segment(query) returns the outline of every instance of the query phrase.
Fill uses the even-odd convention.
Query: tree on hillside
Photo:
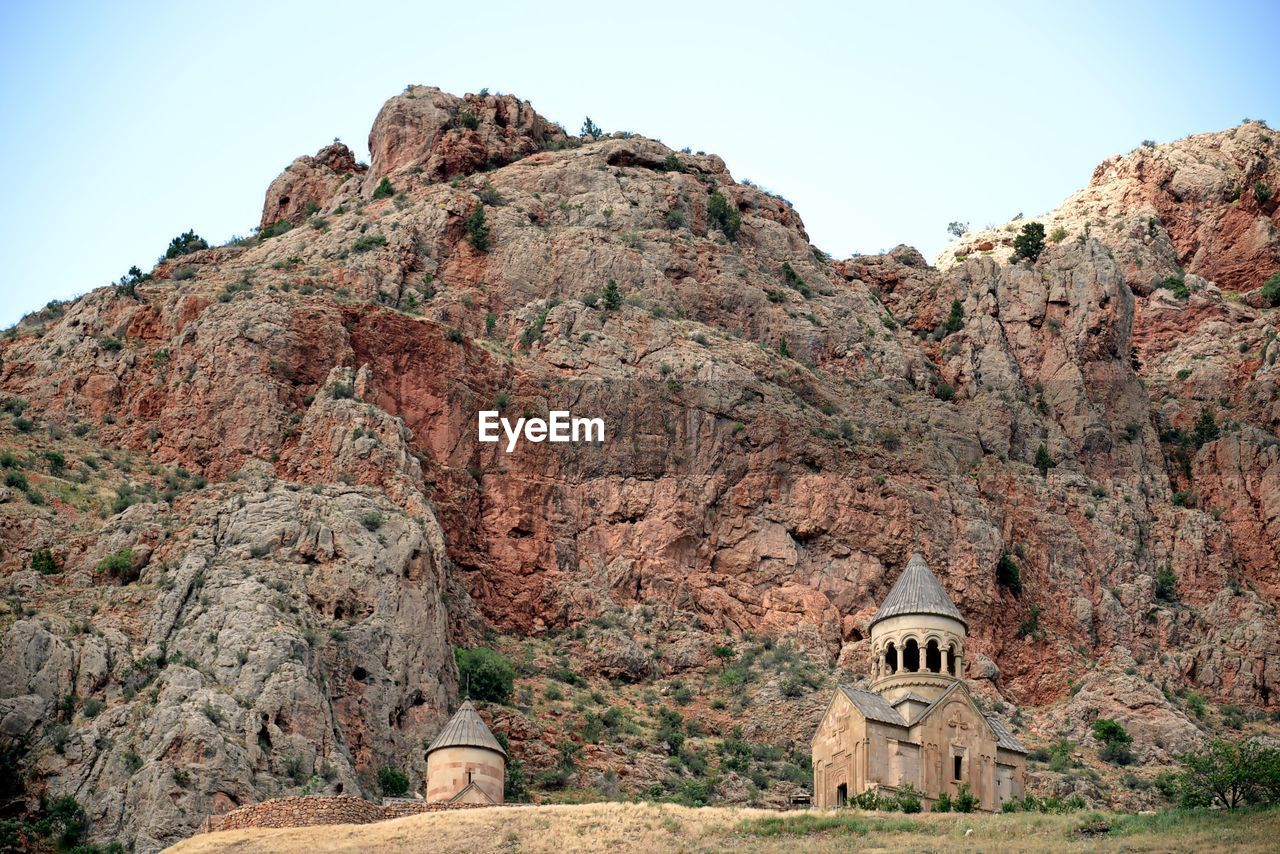
[[[459,674],[460,693],[467,698],[486,702],[505,703],[509,700],[514,685],[515,669],[511,661],[495,651],[481,647],[471,649],[455,648],[454,652]]]
[[[1044,226],[1038,222],[1032,222],[1024,225],[1021,231],[1014,241],[1014,257],[1035,262],[1043,251],[1045,242],[1045,233]]]
[[[582,126],[581,135],[590,137],[594,140],[600,139],[604,132],[600,127],[595,124],[591,118],[587,116]]]
[[[968,222],[952,221],[947,225],[947,232],[954,237],[958,238],[968,231],[969,227]]]
[[[1102,745],[1099,751],[1099,757],[1105,761],[1120,765],[1127,765],[1133,761],[1133,756],[1129,746],[1133,740],[1131,735],[1115,720],[1107,718],[1099,718],[1092,724],[1092,732],[1094,736]]]
[[[192,230],[188,230],[172,239],[165,254],[165,259],[171,259],[197,251],[209,248],[207,242]]]
[[[1184,767],[1178,782],[1181,802],[1185,806],[1207,806],[1216,804],[1229,810],[1248,804],[1280,804],[1280,749],[1265,746],[1253,737],[1236,740],[1215,739],[1202,751],[1182,756]]]

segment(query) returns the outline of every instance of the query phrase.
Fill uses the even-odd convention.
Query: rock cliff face
[[[1197,742],[1205,725],[1178,698],[1191,693],[1261,711],[1280,704],[1280,461],[1276,315],[1255,291],[1279,266],[1275,205],[1254,188],[1277,187],[1274,134],[1256,122],[1103,163],[1090,186],[1044,220],[1052,239],[1036,262],[1010,261],[1013,230],[967,235],[932,268],[912,249],[834,262],[812,246],[788,203],[734,180],[719,157],[675,152],[639,136],[572,139],[513,96],[455,96],[415,86],[385,104],[371,132],[367,171],[339,144],[297,161],[269,187],[262,222],[294,228],[164,262],[135,289],[98,289],[0,343],[0,387],[12,405],[3,436],[29,486],[9,490],[1,566],[19,602],[10,606],[0,688],[4,732],[29,739],[38,788],[78,795],[101,832],[152,847],[188,832],[207,814],[302,785],[351,792],[384,763],[421,771],[421,742],[448,713],[457,688],[448,644],[543,635],[658,608],[662,637],[606,630],[572,650],[587,677],[638,684],[716,668],[710,647],[726,638],[785,638],[836,679],[865,673],[866,623],[912,551],[921,549],[971,623],[970,677],[994,703],[1020,704],[1022,738],[1087,737],[1082,722],[1106,715],[1143,734],[1142,760],[1157,763]],[[490,407],[514,417],[562,409],[606,420],[606,441],[591,445],[522,445],[513,454],[475,440],[476,411]],[[821,704],[769,694],[740,715],[750,732],[804,742]],[[45,720],[65,695],[105,704],[92,720],[74,713],[55,751]],[[524,719],[506,729],[548,766],[557,724]],[[138,580],[120,586],[92,567],[125,547],[142,567]],[[37,549],[50,548],[63,571],[45,576],[27,568]],[[1019,567],[1021,590],[996,582],[1002,555]],[[603,772],[623,757],[594,747],[587,756]],[[67,449],[62,467],[42,455]]]

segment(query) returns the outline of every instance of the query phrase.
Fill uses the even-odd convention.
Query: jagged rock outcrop
[[[20,572],[10,578],[30,601],[49,596],[84,602],[109,600],[109,606],[77,621],[53,613],[19,619],[7,628],[0,655],[0,729],[9,736],[46,746],[37,771],[56,791],[76,793],[100,837],[131,839],[139,850],[154,850],[191,834],[204,816],[281,793],[303,783],[322,792],[360,791],[358,778],[389,762],[423,773],[420,744],[438,729],[457,686],[442,597],[444,554],[433,543],[432,520],[414,519],[368,490],[337,486],[302,488],[251,465],[241,472],[241,486],[190,503],[179,511],[163,505],[137,505],[113,519],[99,535],[148,554],[136,584],[117,588],[94,569],[93,554],[66,557],[59,577]],[[75,708],[61,711],[64,697],[74,698]]]
[[[299,157],[268,186],[259,228],[266,228],[282,221],[294,225],[299,225],[308,217],[323,210],[344,183],[367,172],[368,166],[356,162],[355,157],[347,146],[335,140],[332,144],[321,149],[314,157],[308,156]]]

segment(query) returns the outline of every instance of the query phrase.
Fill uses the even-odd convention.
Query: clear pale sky
[[[172,236],[191,227],[212,242],[251,232],[268,183],[292,160],[340,137],[367,160],[367,130],[383,101],[414,81],[460,94],[486,87],[529,99],[538,111],[576,133],[587,114],[606,130],[629,130],[722,155],[736,179],[750,179],[792,200],[816,245],[838,257],[910,243],[930,257],[943,247],[950,219],[982,225],[1046,211],[1087,181],[1096,162],[1150,138],[1162,142],[1260,117],[1280,124],[1280,4],[1261,2],[1165,3],[729,3],[454,3],[443,9],[424,3],[126,3],[3,3],[0,7],[0,157],[5,176],[0,211],[0,327],[55,298],[68,298],[118,278],[133,263],[149,269]]]

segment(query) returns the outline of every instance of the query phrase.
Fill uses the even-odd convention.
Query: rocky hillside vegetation
[[[702,802],[781,803],[807,779],[807,740],[833,685],[866,674],[867,622],[912,552],[921,550],[971,624],[968,679],[1029,746],[1037,795],[1124,808],[1160,803],[1157,772],[1212,733],[1268,731],[1280,709],[1280,310],[1280,135],[1258,122],[1135,151],[1100,164],[1088,186],[1046,217],[965,233],[931,266],[913,249],[835,260],[813,245],[788,201],[733,178],[721,159],[624,132],[569,134],[516,97],[411,86],[383,106],[370,133],[368,166],[338,142],[296,160],[269,186],[256,235],[218,247],[182,233],[153,268],[28,316],[0,342],[1,583],[0,720],[10,816],[69,811],[63,825],[148,852],[188,836],[206,815],[282,794],[377,793],[382,768],[422,779],[425,745],[458,701],[454,648],[476,649],[499,686],[484,712],[521,762],[515,787],[552,801],[639,796]],[[513,418],[566,409],[607,422],[603,444],[502,447],[475,441],[476,411],[493,408]],[[1093,735],[1095,719],[1115,720],[1133,740],[1120,756]]]

